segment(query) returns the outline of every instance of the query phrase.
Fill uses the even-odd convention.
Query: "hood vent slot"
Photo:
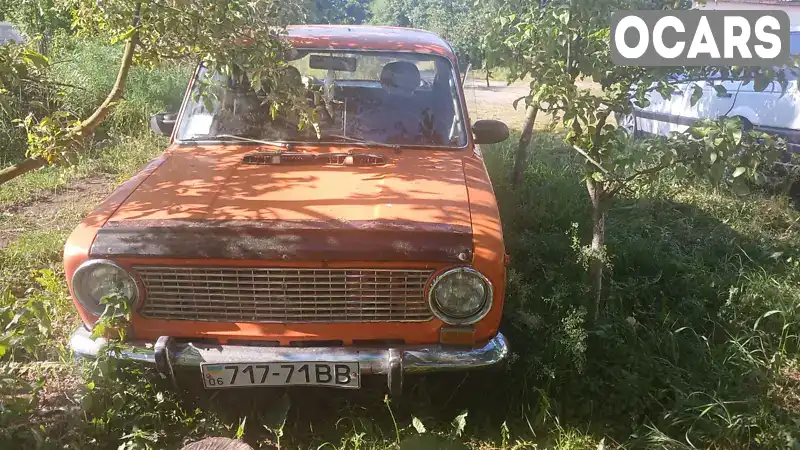
[[[253,165],[280,165],[284,164],[295,165],[335,165],[358,166],[367,166],[382,165],[386,163],[386,159],[383,155],[360,153],[327,153],[321,154],[297,152],[262,152],[246,155],[243,159],[243,163]]]

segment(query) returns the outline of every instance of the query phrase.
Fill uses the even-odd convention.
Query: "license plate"
[[[214,389],[236,387],[270,386],[310,385],[349,388],[359,388],[360,384],[359,364],[355,362],[294,362],[290,363],[245,363],[201,364],[201,371],[205,389]]]

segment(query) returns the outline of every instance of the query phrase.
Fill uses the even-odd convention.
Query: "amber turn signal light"
[[[474,345],[475,341],[475,328],[471,326],[443,326],[440,331],[440,343],[447,345]]]

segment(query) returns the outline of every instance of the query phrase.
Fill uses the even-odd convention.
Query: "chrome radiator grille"
[[[134,266],[146,287],[147,295],[140,313],[144,317],[158,319],[237,322],[400,322],[427,321],[433,317],[424,295],[424,287],[432,272],[428,270],[363,269],[226,268]]]

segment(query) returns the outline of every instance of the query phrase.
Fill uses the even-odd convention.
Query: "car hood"
[[[373,166],[293,165],[289,163],[279,165],[245,164],[243,156],[257,152],[253,147],[226,146],[222,147],[177,147],[171,150],[167,160],[133,192],[109,220],[114,221],[179,219],[224,220],[317,220],[322,221],[383,220],[410,220],[422,222],[469,226],[469,207],[461,155],[443,152],[406,151],[400,155],[386,154],[388,164]]]
[[[245,163],[243,157],[259,150],[252,146],[171,147],[164,161],[120,206],[101,229],[92,249],[96,255],[260,259],[349,259],[370,256],[366,259],[422,259],[465,260],[472,249],[470,211],[461,152],[407,150],[399,154],[385,151],[386,164],[373,166],[307,165],[262,165]],[[347,247],[364,247],[368,241],[372,249],[366,254],[347,252]],[[438,253],[427,252],[437,246]]]

